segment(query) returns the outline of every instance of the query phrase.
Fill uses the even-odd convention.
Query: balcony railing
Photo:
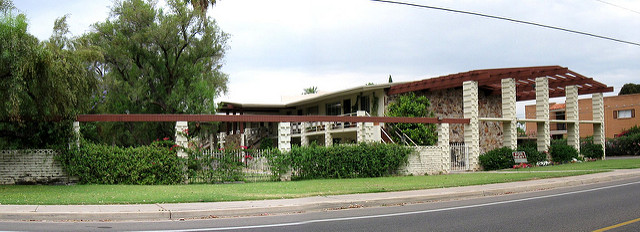
[[[302,134],[303,129],[307,133],[323,132],[327,130],[339,130],[353,128],[357,127],[357,123],[349,122],[330,122],[327,124],[323,122],[312,122],[306,123],[306,127],[304,129],[303,126],[304,124],[300,122],[291,123],[291,135],[297,135]],[[358,113],[354,112],[354,113],[339,115],[338,116],[352,117],[356,117]],[[364,116],[370,117],[369,112],[365,112]]]

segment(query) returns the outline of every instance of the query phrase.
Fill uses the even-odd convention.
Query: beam
[[[167,122],[186,121],[209,122],[363,122],[386,123],[420,123],[437,124],[441,123],[458,124],[468,124],[470,120],[463,118],[434,118],[412,117],[363,117],[341,116],[306,116],[284,115],[207,115],[185,114],[98,114],[94,115],[78,115],[76,121],[83,122]]]

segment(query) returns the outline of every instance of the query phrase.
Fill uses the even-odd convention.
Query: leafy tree
[[[626,83],[628,84],[623,85],[618,95],[623,95],[640,93],[640,84]]]
[[[54,35],[49,41],[39,42],[37,38],[27,32],[28,23],[24,14],[13,14],[14,9],[10,1],[2,0],[0,4],[2,14],[0,18],[0,96],[3,100],[0,105],[0,147],[11,148],[43,148],[67,143],[71,133],[71,122],[78,113],[82,113],[88,110],[91,96],[94,92],[97,83],[91,72],[84,65],[86,56],[68,46],[62,44],[68,40],[65,36],[68,31],[64,17],[58,20],[54,29]]]
[[[393,83],[392,76],[390,75],[389,74],[388,83]]]
[[[185,2],[190,3],[194,9],[196,9],[200,14],[205,15],[206,15],[206,11],[208,10],[209,5],[213,6],[215,5],[217,1],[215,0],[185,0]]]
[[[417,96],[412,92],[406,94],[400,95],[392,102],[388,106],[387,116],[392,117],[434,117],[434,113],[428,110],[431,102],[424,96]],[[402,133],[405,134],[418,145],[434,145],[437,141],[436,126],[433,124],[409,123],[400,123],[396,124],[390,124],[391,127],[396,128]],[[392,132],[393,141],[398,141],[403,140],[397,134]],[[391,131],[395,131],[392,128]]]
[[[216,105],[213,100],[222,93],[226,92],[228,76],[221,71],[222,61],[225,52],[228,35],[220,30],[213,19],[201,16],[198,11],[191,8],[182,0],[169,0],[167,9],[158,8],[153,1],[127,0],[115,3],[110,16],[107,20],[94,25],[94,31],[78,39],[90,46],[99,47],[104,57],[104,61],[93,65],[97,72],[103,74],[103,92],[105,99],[98,102],[95,113],[182,114],[215,114]],[[106,142],[124,145],[147,144],[157,138],[173,136],[173,123],[96,123],[96,130],[88,134],[96,134],[98,139]]]
[[[303,89],[303,93],[301,94],[305,95],[309,94],[313,94],[317,93],[317,86],[313,86],[308,88]]]

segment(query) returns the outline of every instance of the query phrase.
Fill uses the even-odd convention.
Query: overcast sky
[[[463,14],[362,0],[221,0],[208,14],[216,19],[221,29],[231,36],[223,70],[230,75],[229,92],[218,100],[260,103],[277,103],[282,95],[300,95],[305,87],[317,86],[320,91],[333,91],[372,83],[386,83],[390,74],[395,82],[417,80],[479,69],[556,65],[565,67],[613,87],[616,95],[624,83],[640,83],[640,46],[632,45],[533,26]],[[584,0],[532,1],[494,0],[489,1],[467,0],[413,0],[405,2],[474,12],[549,25],[640,43],[640,1],[614,0]],[[55,18],[70,14],[68,22],[74,35],[80,35],[90,30],[90,24],[107,19],[111,0],[13,0],[16,7],[30,19],[30,32],[42,40],[50,36]],[[519,104],[518,117],[524,117],[522,104]],[[557,102],[564,99],[552,99]]]

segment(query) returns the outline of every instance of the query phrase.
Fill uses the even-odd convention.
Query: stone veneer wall
[[[53,158],[57,155],[56,151],[48,149],[39,149],[37,150],[0,150],[0,184],[47,184],[64,183],[64,184],[75,181],[75,179],[71,178],[63,171],[62,166]]]
[[[463,92],[462,87],[435,91],[429,91],[415,92],[419,96],[423,95],[428,98],[431,104],[430,110],[435,113],[435,117],[452,118],[463,118]],[[499,122],[480,122],[480,155],[492,149],[503,147],[503,135],[502,124]],[[479,117],[486,117],[497,118],[502,117],[502,100],[500,95],[487,95],[481,88],[479,91]],[[464,143],[464,124],[450,124],[450,143]]]

